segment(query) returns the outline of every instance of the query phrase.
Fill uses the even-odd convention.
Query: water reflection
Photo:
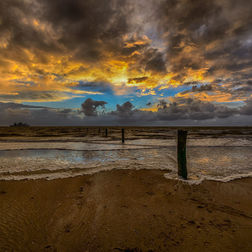
[[[83,151],[61,150],[39,150],[8,150],[0,151],[0,160],[3,159],[36,159],[55,160],[59,160],[66,161],[72,163],[82,163],[96,161],[112,161],[121,160],[138,159],[140,160],[144,158],[144,150],[139,150],[135,151],[129,150],[121,150],[99,151]],[[150,152],[150,149],[145,151]]]
[[[8,172],[8,173],[20,171],[38,171],[44,169],[57,170],[77,168],[90,169],[90,167],[103,169],[108,162],[112,162],[112,166],[116,168],[122,168],[126,167],[141,169],[141,168],[156,169],[165,169],[169,170],[177,177],[176,152],[176,146],[171,147],[167,146],[166,148],[142,149],[133,150],[129,149],[105,150],[92,151],[82,150],[55,150],[57,149],[43,150],[36,149],[28,150],[6,150],[0,151],[0,173]],[[188,163],[188,172],[190,178],[198,178],[202,176],[221,177],[229,176],[235,174],[247,174],[252,171],[252,147],[194,147],[190,146],[187,151]]]
[[[252,147],[202,147],[198,148],[196,147],[192,147],[188,148],[188,168],[189,172],[196,174],[206,174],[214,176],[222,176],[235,174],[240,173],[246,173],[252,171]]]

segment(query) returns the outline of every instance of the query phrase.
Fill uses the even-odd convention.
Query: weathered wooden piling
[[[122,143],[126,142],[125,141],[125,132],[123,127],[121,131],[122,135]]]
[[[106,127],[105,132],[105,137],[108,137],[108,129]]]
[[[187,169],[186,152],[186,147],[187,131],[182,130],[178,130],[177,133],[177,156],[178,172],[178,176],[182,177],[183,179],[187,179]]]

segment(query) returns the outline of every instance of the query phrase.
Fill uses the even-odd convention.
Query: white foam
[[[197,179],[190,179],[190,178],[186,180],[175,176],[170,174],[171,173],[165,173],[164,176],[167,179],[174,179],[182,182],[185,183],[192,185],[198,185],[202,183],[204,181],[214,181],[226,183],[231,181],[239,179],[248,178],[252,177],[252,172],[248,172],[250,173],[242,174],[235,174],[228,176],[220,178],[219,177],[203,176],[202,176]]]
[[[117,141],[99,142],[60,142],[0,142],[0,180],[41,179],[51,179],[71,177],[103,171],[107,171],[115,169],[154,169],[169,170],[170,173],[165,175],[166,178],[177,179],[176,153],[175,140],[142,139],[129,141],[123,145]],[[212,180],[224,182],[243,177],[251,177],[252,169],[251,141],[243,138],[222,138],[220,139],[189,139],[188,158],[188,168],[189,180],[185,183],[194,184],[198,184],[205,180]],[[218,146],[222,144],[222,148]]]

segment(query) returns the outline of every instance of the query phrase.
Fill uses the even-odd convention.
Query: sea
[[[189,136],[187,140],[187,160],[188,180],[183,180],[177,176],[177,155],[176,138],[172,137],[165,139],[160,138],[156,139],[150,138],[126,139],[124,144],[118,139],[114,140],[109,138],[101,137],[86,137],[83,139],[75,140],[39,139],[38,141],[29,139],[0,141],[0,180],[48,179],[48,180],[78,176],[117,169],[156,169],[163,170],[165,178],[184,181],[185,183],[198,184],[205,180],[212,180],[224,182],[245,177],[252,177],[252,138],[245,136],[230,135],[219,137],[203,136],[199,137]]]

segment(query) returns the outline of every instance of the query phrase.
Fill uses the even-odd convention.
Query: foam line
[[[182,182],[185,183],[192,185],[198,185],[202,183],[204,181],[213,181],[226,183],[231,181],[245,178],[249,178],[252,177],[252,172],[248,172],[250,173],[242,174],[236,174],[228,176],[222,178],[209,176],[202,176],[198,179],[196,180],[192,179],[184,180],[180,178],[175,178],[168,173],[165,173],[164,176],[166,179],[170,179],[174,180],[174,179]]]

